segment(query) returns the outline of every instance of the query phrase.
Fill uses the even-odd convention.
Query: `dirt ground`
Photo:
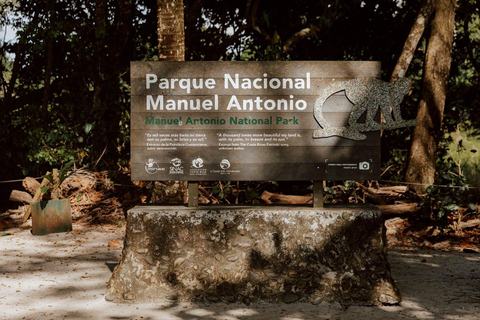
[[[104,298],[104,293],[113,268],[119,260],[123,244],[124,226],[111,225],[91,226],[75,223],[73,232],[33,237],[28,226],[2,231],[0,239],[0,319],[151,319],[174,320],[192,319],[213,320],[249,320],[272,319],[290,320],[327,319],[478,319],[480,311],[480,254],[469,252],[426,250],[404,247],[394,247],[389,250],[389,258],[393,275],[403,296],[403,301],[400,306],[379,307],[353,307],[345,308],[338,304],[327,304],[313,305],[308,303],[278,304],[253,303],[248,306],[242,303],[227,304],[219,303],[210,305],[186,303],[129,305],[109,303]]]

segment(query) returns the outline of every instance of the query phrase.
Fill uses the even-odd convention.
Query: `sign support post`
[[[188,207],[198,207],[198,191],[199,183],[197,182],[188,181],[188,189],[187,193],[188,199]]]
[[[313,181],[313,207],[316,208],[323,208],[324,206],[323,184],[323,180],[319,180],[317,181]]]

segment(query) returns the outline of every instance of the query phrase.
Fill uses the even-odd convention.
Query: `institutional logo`
[[[226,170],[230,168],[231,165],[229,161],[230,160],[224,159],[220,162],[220,166],[222,170]]]
[[[170,163],[171,163],[173,167],[180,167],[182,162],[181,163],[181,159],[177,158],[175,158],[171,160]]]
[[[169,169],[169,173],[172,174],[184,174],[184,167],[182,166],[182,162],[180,158],[175,158],[170,161],[171,165]]]
[[[204,163],[203,159],[199,157],[195,159],[192,162],[192,166],[195,168],[199,169],[203,167]]]
[[[145,167],[146,172],[150,174],[154,174],[165,169],[162,168],[159,168],[159,166],[157,162],[153,159],[148,159],[148,163],[147,161]]]

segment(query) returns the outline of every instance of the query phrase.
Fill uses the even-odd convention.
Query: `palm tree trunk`
[[[158,23],[157,27],[159,50],[159,60],[164,61],[185,61],[185,43],[184,20],[184,9],[183,0],[157,0],[158,9],[157,13]]]

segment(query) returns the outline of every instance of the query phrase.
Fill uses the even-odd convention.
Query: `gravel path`
[[[480,319],[480,254],[397,248],[389,250],[389,257],[393,275],[403,296],[402,306],[380,307],[352,307],[345,309],[338,304],[323,303],[317,306],[305,303],[289,304],[275,304],[253,303],[248,306],[240,303],[230,304],[221,303],[209,305],[184,303],[176,304],[160,304],[120,305],[106,302],[104,298],[105,289],[113,268],[119,259],[123,242],[124,228],[113,226],[91,227],[75,224],[73,232],[43,236],[33,236],[28,229],[13,229],[6,231],[11,234],[0,236],[0,319],[150,319],[173,320],[195,319],[208,320],[248,320],[271,319],[291,320],[324,319]],[[114,246],[117,239],[120,247],[109,247],[108,243]]]

